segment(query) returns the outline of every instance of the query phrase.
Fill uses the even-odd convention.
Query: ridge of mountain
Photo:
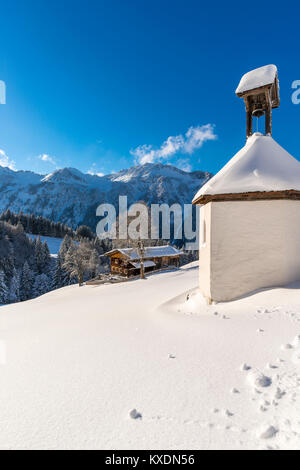
[[[88,224],[94,231],[97,221],[95,208],[102,203],[112,203],[117,209],[119,195],[127,196],[129,205],[137,201],[144,201],[148,204],[156,203],[181,204],[191,203],[194,195],[213,175],[208,172],[199,171],[187,172],[170,165],[166,165],[159,163],[150,163],[131,167],[112,174],[101,176],[83,173],[75,168],[66,168],[58,169],[47,175],[40,175],[30,171],[15,171],[5,167],[0,167],[0,213],[8,209],[13,212],[34,213],[66,224],[74,228],[80,224]]]

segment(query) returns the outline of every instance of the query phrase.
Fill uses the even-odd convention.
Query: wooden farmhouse
[[[277,69],[275,66],[266,66],[246,74],[242,79],[236,93],[245,99],[247,115],[247,137],[246,145],[211,179],[199,189],[192,202],[200,206],[199,286],[202,293],[209,303],[213,301],[228,301],[259,289],[285,285],[300,279],[300,162],[293,157],[271,137],[271,109],[279,105]],[[252,132],[252,117],[262,114],[266,115],[266,124],[265,135]]]
[[[124,248],[120,249],[114,249],[104,254],[110,257],[110,264],[111,274],[119,275],[127,277],[139,275],[141,267],[139,252],[134,248]],[[144,262],[144,271],[149,272],[168,267],[179,267],[179,258],[182,253],[181,251],[169,245],[162,246],[145,247],[143,256]]]

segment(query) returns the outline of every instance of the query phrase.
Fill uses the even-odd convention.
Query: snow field
[[[300,303],[300,286],[294,285],[289,288],[264,290],[234,302],[206,305],[197,290],[198,278],[197,262],[175,271],[150,275],[147,279],[106,286],[70,286],[50,293],[31,301],[2,307],[0,313],[0,340],[5,348],[5,361],[0,367],[0,448],[159,449],[299,449],[300,433],[300,371],[299,367]],[[281,349],[287,343],[291,348]]]

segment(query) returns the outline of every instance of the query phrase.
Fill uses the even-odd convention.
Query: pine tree
[[[27,300],[31,298],[32,290],[32,273],[27,262],[27,261],[24,262],[22,273],[20,287],[20,300],[25,301],[23,300]]]
[[[4,304],[8,302],[8,289],[5,280],[5,276],[3,270],[0,270],[0,304]]]
[[[39,235],[35,241],[35,260],[36,266],[38,273],[42,273],[43,263],[44,259],[43,252],[43,248],[40,236]]]
[[[12,303],[18,302],[20,299],[20,281],[19,276],[15,268],[14,269],[13,276],[10,283],[9,300]]]
[[[4,272],[6,285],[9,286],[13,275],[14,269],[14,254],[12,246],[10,244],[8,252],[5,257],[2,261],[2,268]]]
[[[59,287],[63,287],[74,283],[75,281],[71,278],[70,274],[63,266],[63,265],[65,261],[65,257],[68,251],[72,245],[72,240],[70,236],[69,235],[65,235],[65,236],[62,243],[60,247],[59,253],[61,266],[61,286]]]
[[[97,275],[99,271],[99,258],[100,260],[98,253],[96,249],[92,249],[89,262],[89,270],[90,278],[95,278]]]
[[[103,245],[102,240],[100,240],[97,236],[94,241],[94,247],[97,251],[99,255],[102,255],[104,253],[104,249]]]
[[[35,244],[35,260],[37,271],[40,274],[48,270],[50,264],[51,256],[50,258],[50,253],[47,242],[42,243],[41,238],[37,237]]]
[[[42,268],[44,272],[49,270],[49,268],[51,260],[50,251],[48,246],[47,241],[45,241],[42,246],[43,262],[43,266]]]
[[[19,221],[16,226],[16,230],[18,233],[22,233],[24,232],[24,228],[21,222]]]
[[[47,292],[49,292],[51,285],[49,277],[45,274],[43,273],[41,274],[36,276],[33,287],[33,295],[36,297],[44,294]]]
[[[84,239],[94,240],[95,236],[90,228],[91,227],[89,227],[85,225],[82,225],[78,227],[75,233],[77,240]]]
[[[62,258],[64,258],[65,255],[69,249],[72,244],[72,240],[70,236],[69,235],[65,235],[65,236],[62,243],[61,244],[59,252]]]
[[[53,278],[53,288],[56,289],[57,289],[64,286],[63,281],[64,281],[65,273],[62,267],[61,256],[58,252],[58,254],[56,260],[56,265]]]

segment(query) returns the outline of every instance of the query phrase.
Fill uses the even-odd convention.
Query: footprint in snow
[[[225,412],[223,412],[226,417],[231,417],[235,414],[231,412],[227,409],[225,410],[223,411]]]
[[[262,373],[258,371],[253,371],[248,374],[248,380],[253,387],[269,387],[272,383],[272,381],[270,377],[266,376]]]
[[[239,394],[240,393],[238,389],[236,388],[232,388],[231,391],[232,394]]]
[[[276,369],[279,367],[270,363],[267,363],[266,367],[270,369]]]
[[[285,344],[282,344],[281,347],[282,350],[288,350],[293,348],[293,346],[289,343]]]
[[[259,327],[256,331],[258,332],[256,333],[260,333],[264,332],[264,330],[260,328]]]
[[[257,313],[261,313],[264,314],[269,313],[271,312],[267,309],[263,308],[259,308],[258,310],[257,308]]]
[[[283,391],[278,387],[277,387],[274,397],[274,398],[278,400],[279,399],[280,399],[285,395],[285,391]]]
[[[268,426],[261,431],[260,430],[259,437],[262,439],[269,439],[275,437],[275,436],[278,432],[278,429],[275,427],[271,425],[272,426]]]
[[[268,411],[268,408],[267,408],[262,405],[261,405],[259,409],[261,412],[265,412]]]
[[[247,371],[251,369],[251,366],[250,366],[245,363],[241,365],[240,370],[243,371]]]
[[[132,409],[129,413],[130,418],[133,419],[140,419],[142,418],[142,414],[135,409]]]
[[[268,411],[268,407],[270,406],[270,402],[266,400],[261,400],[260,403],[260,411],[264,412]]]
[[[177,357],[175,355],[171,354],[169,354],[168,357],[170,359],[174,359]]]

